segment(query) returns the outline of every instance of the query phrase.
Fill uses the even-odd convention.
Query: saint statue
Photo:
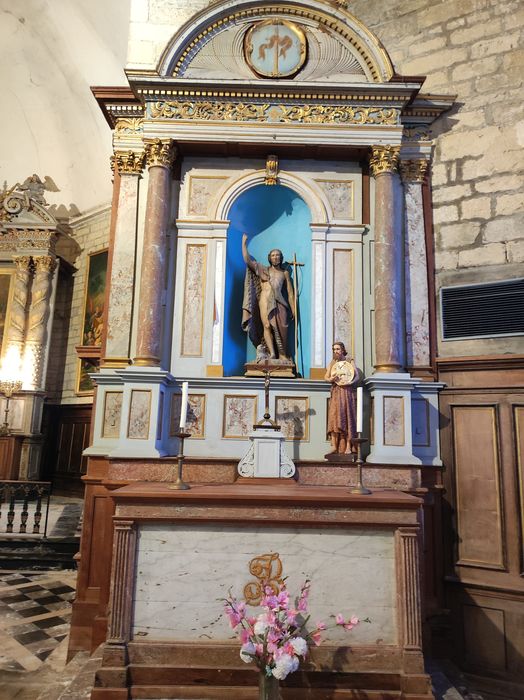
[[[333,358],[328,367],[324,378],[331,383],[331,389],[328,414],[328,422],[327,431],[331,441],[332,450],[330,454],[350,454],[356,451],[351,442],[352,438],[356,436],[356,385],[360,382],[361,375],[355,364],[354,359],[347,359],[347,353],[343,343],[338,341],[332,345]]]
[[[288,346],[288,321],[293,320],[294,292],[289,271],[282,268],[284,254],[278,249],[271,250],[268,255],[269,266],[262,265],[252,258],[247,251],[247,234],[242,235],[242,254],[247,267],[244,290],[242,327],[248,334],[251,341],[257,349],[257,362],[268,360],[280,364],[293,365]]]

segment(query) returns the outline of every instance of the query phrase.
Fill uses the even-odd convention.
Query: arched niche
[[[251,23],[273,18],[287,19],[298,24],[309,33],[311,41],[310,51],[312,60],[308,69],[296,75],[295,80],[319,80],[324,78],[321,66],[329,66],[329,81],[335,80],[338,72],[341,81],[351,76],[355,82],[378,83],[388,82],[394,74],[393,66],[386,51],[376,36],[344,8],[335,6],[325,0],[296,0],[285,4],[247,0],[220,0],[192,17],[172,38],[161,55],[157,67],[158,74],[164,78],[184,78],[200,61],[202,70],[213,70],[223,51],[226,70],[232,68],[233,72],[229,77],[243,78],[255,76],[242,73],[239,58],[242,53],[243,37]],[[202,60],[206,50],[209,54],[208,60]],[[226,55],[232,60],[231,66],[227,65]],[[216,46],[210,53],[209,48],[214,42]]]
[[[255,349],[241,327],[242,305],[244,290],[245,266],[241,251],[241,239],[244,232],[249,233],[248,250],[252,257],[266,265],[268,252],[276,247],[282,250],[287,267],[293,277],[293,269],[289,264],[294,258],[303,264],[294,281],[298,292],[297,298],[298,310],[298,356],[295,360],[301,376],[308,376],[311,362],[310,356],[311,334],[311,212],[306,202],[295,190],[283,185],[267,186],[260,183],[242,190],[231,203],[228,213],[229,225],[227,234],[226,257],[225,296],[222,361],[225,376],[243,375],[245,362],[255,360]],[[295,325],[291,323],[287,344],[294,356],[295,338]]]

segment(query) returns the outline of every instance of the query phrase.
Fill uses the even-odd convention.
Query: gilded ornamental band
[[[245,122],[258,122],[303,124],[345,124],[368,125],[395,126],[399,124],[400,110],[395,108],[383,108],[342,105],[324,105],[320,104],[306,105],[259,103],[206,101],[194,101],[158,101],[150,106],[151,117],[157,119]]]
[[[372,146],[372,154],[369,161],[372,174],[375,177],[387,173],[395,173],[398,169],[400,150],[400,146],[395,146],[388,145],[384,146]]]

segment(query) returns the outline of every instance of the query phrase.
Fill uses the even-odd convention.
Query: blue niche
[[[248,250],[251,256],[261,263],[267,265],[267,255],[272,248],[282,249],[285,263],[292,261],[295,252],[297,261],[305,264],[298,271],[298,301],[299,307],[298,356],[295,360],[301,376],[308,377],[310,368],[311,309],[311,216],[308,206],[301,197],[289,188],[279,185],[271,186],[257,185],[240,195],[231,207],[229,215],[230,221],[227,238],[223,358],[224,376],[243,376],[245,372],[244,364],[255,359],[255,350],[241,326],[245,266],[241,250],[241,237],[245,231],[248,235]],[[294,355],[294,329],[290,328],[288,343]],[[293,277],[293,268],[289,267],[290,273]]]

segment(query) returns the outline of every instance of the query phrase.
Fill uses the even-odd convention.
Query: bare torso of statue
[[[264,355],[268,358],[274,360],[278,359],[284,362],[291,362],[288,346],[288,326],[293,317],[292,310],[294,303],[294,294],[290,276],[288,271],[282,268],[283,256],[281,251],[277,249],[270,251],[268,258],[269,266],[263,266],[249,256],[247,249],[247,235],[244,233],[242,240],[242,251],[244,260],[248,268],[255,277],[252,284],[247,280],[244,297],[242,325],[249,334],[251,340],[257,349],[257,357]]]

